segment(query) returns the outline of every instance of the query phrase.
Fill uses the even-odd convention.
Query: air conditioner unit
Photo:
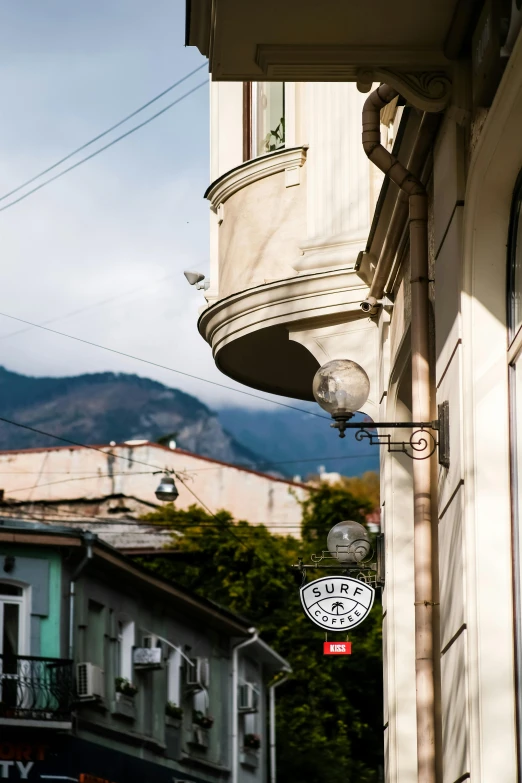
[[[77,663],[76,675],[77,677],[77,691],[79,699],[91,699],[104,698],[105,694],[105,679],[104,672],[100,667],[88,662]]]
[[[207,658],[198,657],[190,659],[193,666],[187,663],[186,676],[186,683],[189,687],[196,688],[202,688],[207,689],[209,686],[209,661]]]
[[[258,708],[258,692],[254,684],[247,682],[238,686],[238,710],[242,712],[256,712]]]

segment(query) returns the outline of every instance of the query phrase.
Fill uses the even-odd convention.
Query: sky
[[[0,213],[1,261],[0,312],[41,324],[53,319],[49,327],[138,356],[239,388],[215,368],[210,349],[197,332],[196,321],[204,296],[189,286],[182,274],[186,268],[208,272],[208,203],[202,198],[209,181],[209,83],[141,130],[26,199]],[[206,61],[196,48],[184,46],[185,0],[5,0],[0,5],[0,150],[0,208],[11,201],[2,196],[100,133]],[[24,325],[0,315],[0,364],[10,370],[37,376],[57,376],[104,371],[139,373],[193,394],[212,406],[259,404],[251,398],[208,385],[36,329],[25,330]],[[207,67],[113,134],[87,150],[86,155],[208,78]],[[92,308],[98,302],[115,297],[115,301]],[[86,307],[86,312],[63,317]]]

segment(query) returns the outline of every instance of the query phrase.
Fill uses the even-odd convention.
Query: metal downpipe
[[[369,159],[399,186],[409,200],[410,234],[411,293],[412,304],[411,325],[412,399],[412,413],[414,421],[429,421],[431,417],[431,402],[428,317],[429,310],[428,275],[427,194],[421,182],[382,146],[380,138],[380,110],[397,95],[397,91],[387,85],[382,85],[366,99],[363,111],[363,147]],[[417,739],[418,783],[437,783],[438,755],[438,736],[435,700],[434,617],[435,596],[433,573],[433,543],[431,502],[432,488],[431,468],[432,458],[413,460],[415,637]]]
[[[377,311],[379,300],[383,297],[397,249],[408,220],[408,195],[404,190],[400,190],[395,203],[387,232],[374,273],[367,299],[361,305],[362,310],[372,314]],[[420,177],[428,153],[436,131],[440,123],[440,118],[437,114],[425,112],[422,118],[416,139],[408,161],[407,169],[415,176]]]

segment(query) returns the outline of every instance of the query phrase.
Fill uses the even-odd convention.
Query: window
[[[15,706],[17,702],[17,682],[14,678],[18,671],[18,657],[26,652],[25,647],[27,635],[25,627],[24,594],[23,588],[8,582],[0,582],[0,701]]]
[[[181,656],[179,650],[171,649],[169,654],[168,663],[168,701],[180,707],[181,707]]]
[[[511,342],[518,332],[522,323],[522,222],[521,218],[522,200],[522,171],[518,177],[515,187],[511,212],[508,246],[509,250],[508,279],[508,317],[509,341]]]
[[[92,663],[104,669],[105,653],[105,635],[106,631],[105,624],[105,608],[102,604],[89,599],[88,604],[87,633],[86,636],[86,646],[87,660]]]
[[[25,614],[24,588],[12,583],[0,582],[0,654],[5,658],[26,654]]]
[[[119,676],[132,682],[132,652],[135,642],[135,625],[133,621],[123,619],[118,622],[118,666]]]
[[[510,427],[511,447],[510,462],[511,466],[513,550],[513,587],[515,607],[515,657],[518,687],[517,692],[517,714],[519,752],[522,748],[522,569],[522,377],[522,298],[522,171],[517,178],[513,195],[510,219],[508,245],[507,288],[508,362],[510,405]]]
[[[259,82],[245,85],[244,92],[244,159],[246,160],[270,153],[285,146],[285,85],[281,82]]]

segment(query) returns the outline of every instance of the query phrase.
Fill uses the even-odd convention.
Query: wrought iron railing
[[[26,656],[0,655],[0,718],[8,718],[42,720],[70,720],[71,708],[73,700],[73,663],[69,660]]]

